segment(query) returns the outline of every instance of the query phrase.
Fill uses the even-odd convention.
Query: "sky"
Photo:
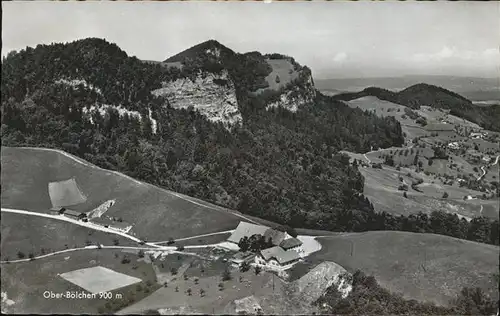
[[[88,37],[99,37],[115,43],[130,55],[146,60],[163,60],[185,49],[209,39],[214,39],[237,52],[259,51],[263,53],[281,53],[294,57],[298,62],[311,68],[316,79],[330,78],[383,77],[409,75],[439,75],[493,77],[500,77],[500,2],[346,2],[313,1],[309,2],[215,2],[193,1],[171,2],[75,2],[15,1],[2,3],[3,12],[2,27],[2,57],[9,51],[54,42],[66,42]]]

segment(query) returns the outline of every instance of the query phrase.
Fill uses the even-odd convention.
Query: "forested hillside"
[[[2,62],[2,144],[10,146],[35,146],[60,148],[105,168],[122,171],[134,177],[177,191],[279,222],[319,228],[332,228],[331,215],[347,209],[370,210],[371,206],[362,195],[363,179],[355,167],[349,166],[347,157],[337,154],[339,148],[361,152],[373,146],[381,147],[402,144],[400,125],[393,119],[381,119],[319,95],[316,102],[294,113],[278,108],[265,111],[266,102],[280,96],[275,94],[256,96],[250,92],[266,72],[262,57],[259,53],[237,54],[225,48],[221,63],[214,61],[200,51],[190,52],[182,69],[144,62],[129,56],[115,45],[99,39],[85,39],[66,44],[41,45],[8,55]],[[243,115],[244,123],[227,131],[222,125],[211,123],[194,110],[175,110],[168,106],[168,101],[149,92],[160,87],[162,82],[191,75],[197,71],[220,71],[222,66],[228,70],[237,88],[238,104]]]
[[[347,106],[331,97],[317,93],[314,102],[300,107],[294,113],[279,107],[266,110],[266,103],[281,96],[279,91],[257,95],[252,92],[267,72],[265,57],[258,53],[237,54],[212,40],[177,57],[185,64],[181,69],[165,66],[160,63],[146,63],[129,56],[115,45],[99,39],[86,39],[67,44],[41,45],[8,55],[2,62],[2,146],[34,146],[60,148],[102,167],[123,172],[133,177],[253,215],[291,226],[345,231],[382,230],[401,230],[438,233],[498,245],[498,221],[491,222],[483,218],[467,223],[439,212],[430,217],[423,215],[408,218],[374,213],[372,204],[362,195],[364,181],[356,166],[350,166],[347,156],[337,153],[340,149],[362,153],[373,147],[400,146],[403,142],[400,124],[393,118],[382,118]],[[236,87],[239,108],[243,116],[243,124],[227,129],[222,124],[212,123],[194,109],[172,109],[168,100],[150,93],[164,82],[191,76],[198,71],[218,71],[227,70]],[[298,77],[293,93],[301,93],[307,86],[301,84],[306,79]],[[202,53],[211,47],[221,51],[218,58]],[[304,77],[309,69],[302,67]]]
[[[336,100],[350,101],[359,98],[367,96],[374,96],[380,99],[412,108],[417,109],[421,106],[428,106],[436,108],[441,108],[450,110],[450,114],[452,114],[478,124],[484,128],[495,131],[500,131],[500,123],[497,118],[500,113],[500,106],[496,105],[489,107],[480,107],[476,106],[469,100],[456,93],[437,86],[421,83],[409,87],[399,92],[393,92],[385,89],[373,87],[354,93],[345,93],[334,96]]]

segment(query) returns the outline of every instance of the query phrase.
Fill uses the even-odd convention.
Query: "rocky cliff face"
[[[309,73],[302,76],[296,80],[291,82],[282,92],[279,100],[271,103],[267,104],[266,109],[269,109],[275,107],[281,107],[286,109],[292,112],[296,112],[300,107],[313,102],[316,95],[316,92],[311,74]]]
[[[243,122],[241,110],[246,105],[238,104],[238,100],[246,100],[244,94],[263,98],[266,109],[281,107],[290,111],[295,112],[302,106],[313,102],[316,92],[310,69],[300,65],[291,57],[277,54],[263,55],[257,52],[244,54],[239,54],[215,41],[208,41],[197,45],[167,59],[164,64],[178,63],[183,67],[178,67],[180,76],[176,80],[162,83],[162,88],[152,91],[153,95],[164,97],[172,107],[186,109],[191,107],[213,122],[220,122],[228,129]]]
[[[335,285],[342,294],[343,299],[348,296],[352,289],[352,285],[349,278],[344,277],[349,274],[343,267],[333,262],[326,261],[318,265],[304,276],[295,282],[296,290],[300,295],[302,300],[311,304],[321,297],[331,285]]]
[[[224,70],[219,74],[200,71],[194,80],[188,77],[175,80],[175,81],[162,83],[163,87],[151,92],[156,96],[161,96],[167,99],[169,103],[173,108],[181,109],[187,109],[191,107],[198,111],[208,119],[213,122],[222,122],[227,129],[242,122],[242,118],[237,101],[235,87],[233,82],[230,78],[227,70]]]

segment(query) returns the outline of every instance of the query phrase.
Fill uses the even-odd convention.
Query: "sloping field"
[[[367,96],[350,101],[345,103],[349,105],[352,108],[359,108],[366,111],[370,111],[377,115],[382,117],[391,116],[395,117],[401,124],[402,130],[405,136],[405,140],[409,142],[414,138],[430,134],[427,130],[416,124],[414,120],[405,115],[405,108],[407,107],[392,102],[381,100],[372,96]]]
[[[384,211],[388,213],[405,215],[414,214],[420,212],[429,213],[435,210],[440,210],[468,217],[480,216],[480,205],[474,201],[463,201],[463,196],[480,194],[480,192],[471,190],[464,187],[446,185],[430,176],[427,176],[421,173],[417,174],[413,171],[402,167],[400,172],[395,169],[384,165],[383,169],[367,168],[358,168],[365,179],[364,194],[373,204],[376,211],[380,212]],[[481,201],[484,207],[484,211],[482,215],[492,218],[498,218],[499,214],[498,207],[493,207],[496,201],[490,200]],[[401,177],[409,186],[407,194],[408,198],[403,197],[403,191],[397,190],[400,184],[399,177]],[[421,178],[424,182],[417,187],[423,192],[418,192],[412,189],[410,185],[417,178]],[[442,198],[445,191],[450,196],[446,199]],[[412,177],[407,176],[409,171]]]
[[[381,100],[376,97],[370,96],[366,96],[346,102],[352,108],[356,107],[367,111],[371,111],[377,115],[382,117],[389,116],[393,116],[401,123],[402,131],[406,134],[405,138],[408,142],[417,137],[428,136],[432,133],[438,133],[439,137],[435,140],[447,141],[463,139],[454,131],[454,127],[458,125],[478,129],[482,129],[476,124],[449,114],[447,111],[426,106],[422,106],[419,110],[412,110],[426,119],[428,124],[425,126],[420,126],[415,120],[410,118],[405,112],[406,107],[392,102]]]
[[[379,232],[351,233],[329,237],[321,237],[317,239],[323,246],[322,250],[311,255],[310,260],[314,262],[319,262],[327,260],[335,262],[351,272],[359,269],[368,274],[374,275],[381,285],[394,292],[403,293],[405,298],[434,302],[438,304],[447,305],[464,286],[479,286],[492,295],[498,296],[497,284],[491,274],[498,272],[499,258],[499,247],[467,241],[439,235],[381,231]]]
[[[420,159],[423,158],[429,158],[434,156],[434,151],[430,148],[410,148],[394,147],[389,148],[377,150],[366,154],[369,159],[374,162],[380,161],[384,161],[383,156],[388,156],[392,157],[394,162],[395,166],[400,165],[412,165],[414,161],[416,155],[418,155]],[[375,159],[379,158],[380,160]]]
[[[45,213],[51,207],[51,203],[47,188],[49,182],[59,181],[74,178],[80,189],[87,198],[86,202],[71,208],[83,211],[89,211],[108,200],[115,199],[116,203],[106,212],[107,216],[120,217],[125,221],[133,224],[132,232],[141,238],[149,240],[166,240],[170,237],[179,238],[234,229],[242,218],[235,212],[231,212],[219,207],[212,206],[208,203],[200,203],[182,196],[110,171],[98,168],[78,158],[72,159],[59,152],[39,149],[17,148],[3,147],[1,155],[2,160],[1,181],[1,201],[3,207],[29,210]]]
[[[269,87],[262,89],[258,89],[255,93],[260,93],[268,89],[277,91],[298,77],[298,72],[294,70],[294,66],[289,60],[285,59],[266,59],[266,61],[272,68],[272,72],[264,79],[269,83]],[[277,76],[279,78],[279,82],[275,81]]]
[[[2,261],[8,259],[12,261],[18,259],[18,251],[22,252],[27,257],[31,253],[37,256],[54,252],[72,248],[78,248],[85,247],[88,242],[94,245],[98,243],[109,246],[113,245],[116,238],[122,246],[138,246],[135,242],[120,236],[99,231],[93,230],[66,222],[51,219],[20,214],[2,212],[1,217],[1,229],[2,243],[0,248]]]

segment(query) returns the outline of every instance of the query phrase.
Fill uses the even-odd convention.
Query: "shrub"
[[[259,275],[261,271],[261,268],[259,266],[255,266],[254,273],[255,271],[255,275]]]
[[[250,268],[250,266],[248,262],[244,261],[240,267],[240,271],[243,272],[245,272],[249,270]]]
[[[24,259],[25,258],[25,254],[23,252],[19,251],[17,254],[18,258],[20,259]]]
[[[127,257],[129,256],[124,256],[121,261],[122,264],[127,264],[131,262],[130,258]]]
[[[447,197],[448,199],[449,194],[446,192],[444,192],[442,198],[446,199]]]
[[[231,273],[227,267],[223,272],[222,275],[222,279],[223,281],[227,281],[232,279]]]
[[[143,258],[144,256],[144,252],[141,248],[141,250],[139,250],[138,255],[139,258]]]

